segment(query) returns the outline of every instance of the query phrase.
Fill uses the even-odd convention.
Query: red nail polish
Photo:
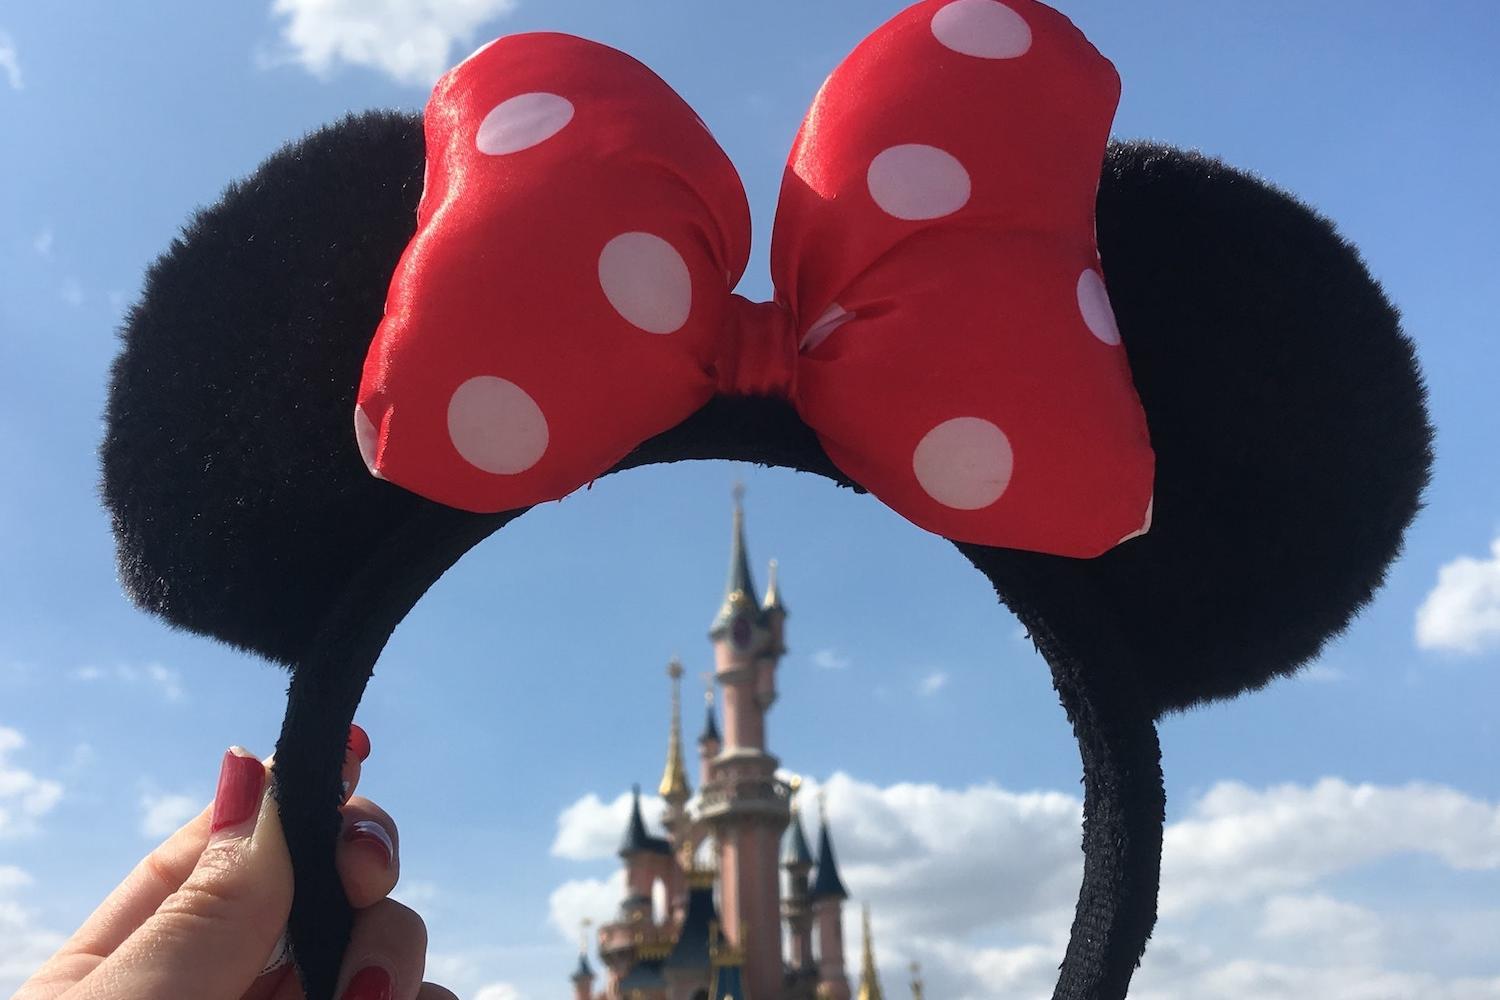
[[[342,1000],[391,1000],[393,993],[393,981],[388,971],[378,966],[372,966],[361,970],[351,980],[342,995]]]
[[[362,762],[370,756],[371,750],[371,742],[366,732],[358,724],[352,724],[350,728],[347,746],[358,758]]]
[[[389,867],[393,861],[394,846],[389,834],[380,822],[369,820],[361,820],[350,825],[344,834],[345,841],[351,844],[367,844],[377,848],[383,856],[385,866]]]
[[[261,762],[253,757],[240,755],[231,750],[224,754],[211,819],[211,833],[242,824],[256,816],[264,788],[265,770]]]

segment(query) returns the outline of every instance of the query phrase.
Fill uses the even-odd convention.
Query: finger
[[[459,1000],[455,994],[443,987],[432,983],[423,983],[416,1000]]]
[[[343,826],[336,857],[337,867],[348,899],[355,909],[366,908],[384,898],[394,889],[399,877],[399,834],[395,823],[385,811],[368,799],[356,796],[343,809]]]
[[[387,898],[357,913],[336,996],[343,1000],[417,1000],[423,985],[427,939],[426,926],[416,911]]]
[[[196,1000],[237,1000],[255,980],[288,918],[292,892],[291,866],[273,796],[268,795],[268,772],[260,761],[236,748],[225,754],[207,844],[182,885],[116,949],[68,994],[70,1000],[151,1000],[162,997],[192,997]]]
[[[161,905],[162,901],[179,888],[192,870],[209,837],[210,807],[203,810],[138,863],[64,944],[26,983],[16,1000],[50,1000],[88,975]]]

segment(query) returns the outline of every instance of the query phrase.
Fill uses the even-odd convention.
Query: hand
[[[266,764],[237,747],[225,754],[214,802],[146,857],[12,1000],[303,1000],[304,995],[282,945],[292,897],[293,876]],[[357,913],[337,995],[343,1000],[457,1000],[449,990],[422,981],[426,948],[426,927],[415,911],[387,898],[398,878],[397,830],[390,816],[367,798],[351,797],[370,744],[362,729],[353,726],[344,767],[346,800],[336,862],[345,891]]]

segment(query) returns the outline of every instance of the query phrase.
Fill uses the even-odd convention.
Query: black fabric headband
[[[1085,783],[1084,879],[1055,998],[1121,999],[1155,922],[1165,801],[1155,720],[1164,713],[1256,688],[1309,660],[1370,598],[1399,549],[1429,475],[1431,431],[1413,351],[1380,288],[1326,220],[1272,187],[1206,157],[1155,144],[1112,145],[1097,198],[1098,236],[1104,272],[1157,457],[1154,530],[1091,561],[957,544],[1024,624],[1046,658],[1079,743]],[[385,640],[433,582],[466,551],[524,511],[482,516],[444,507],[369,477],[349,431],[356,387],[392,272],[412,233],[425,162],[419,116],[372,112],[348,118],[282,150],[197,217],[150,271],[142,300],[130,311],[114,372],[103,453],[103,493],[114,520],[123,585],[141,606],[179,625],[285,664],[293,674],[276,763],[279,797],[297,881],[290,931],[308,997],[330,998],[352,917],[332,863],[338,830],[339,774],[347,728]],[[805,471],[850,487],[788,404],[770,397],[722,396],[626,457],[617,468],[720,457]]]

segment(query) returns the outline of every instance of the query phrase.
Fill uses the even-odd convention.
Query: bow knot
[[[1112,67],[1064,16],[1034,0],[922,0],[876,30],[820,88],[788,158],[770,242],[772,303],[732,295],[750,257],[750,213],[742,184],[727,156],[692,109],[653,72],[621,52],[568,35],[510,35],[486,46],[440,79],[424,115],[428,167],[414,236],[393,276],[383,322],[370,347],[355,415],[356,440],[371,472],[434,500],[468,510],[496,513],[562,497],[609,470],[643,441],[679,425],[718,394],[787,398],[839,470],[917,525],[956,540],[1087,558],[1108,550],[1148,522],[1154,459],[1095,247],[1092,209],[1120,80]]]
[[[795,390],[798,350],[794,318],[787,306],[774,302],[753,302],[737,294],[730,295],[713,365],[716,392],[721,395],[795,397]]]

